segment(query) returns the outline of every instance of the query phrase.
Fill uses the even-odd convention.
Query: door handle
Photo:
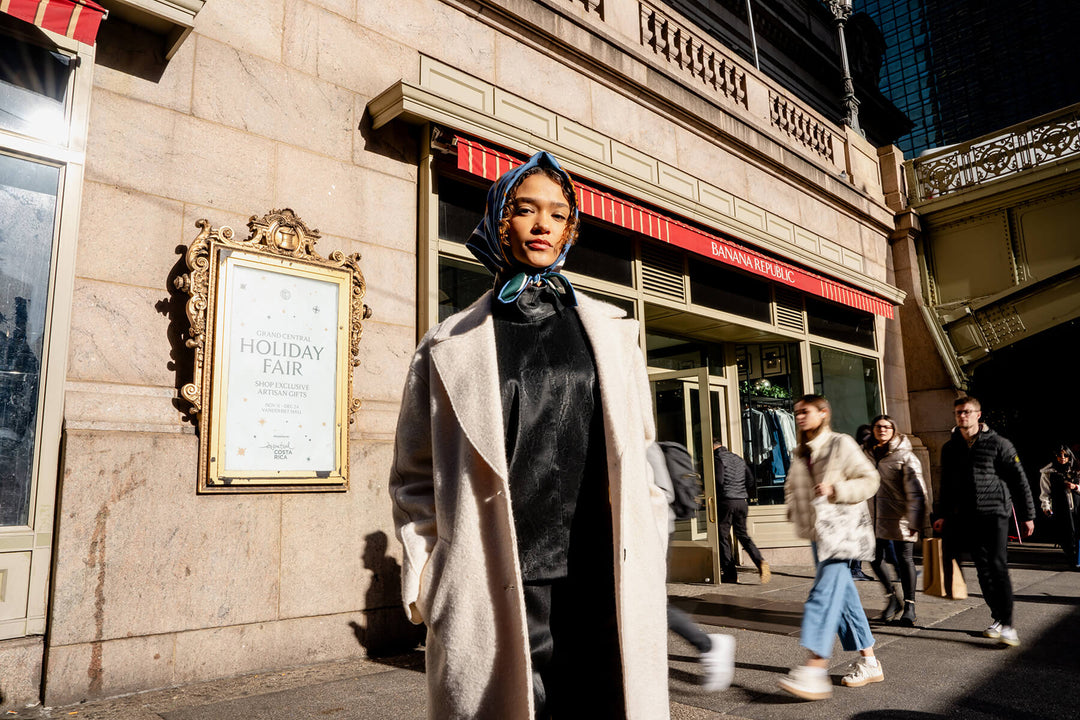
[[[707,517],[709,522],[714,524],[717,522],[715,497],[709,497],[706,501]]]

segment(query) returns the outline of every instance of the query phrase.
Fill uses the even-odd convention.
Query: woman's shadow
[[[349,621],[358,642],[365,648],[368,657],[391,659],[390,657],[415,650],[424,640],[427,631],[424,626],[410,623],[402,607],[401,594],[401,567],[396,558],[387,555],[388,538],[385,532],[377,531],[364,536],[363,566],[371,572],[371,580],[366,592],[362,622]]]

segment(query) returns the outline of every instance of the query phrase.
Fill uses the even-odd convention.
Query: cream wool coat
[[[785,500],[788,510],[788,519],[794,524],[798,536],[817,542],[818,538],[815,528],[816,513],[812,503],[814,497],[814,485],[821,482],[832,483],[835,489],[835,496],[830,502],[842,504],[853,504],[864,502],[876,494],[880,480],[878,473],[853,438],[824,429],[819,435],[809,442],[814,473],[813,478],[805,460],[793,456],[785,486]],[[873,547],[872,537],[869,545]]]
[[[389,487],[398,537],[403,544],[402,599],[411,621],[427,623],[428,718],[441,719],[530,720],[533,716],[529,643],[510,498],[490,292],[428,332],[414,355],[404,390]],[[648,383],[638,339],[638,325],[617,308],[580,295],[578,313],[593,350],[600,389],[613,520],[616,600],[628,720],[668,719],[665,563],[668,507],[646,461],[646,448],[655,434]],[[589,602],[582,602],[581,613],[590,613]]]

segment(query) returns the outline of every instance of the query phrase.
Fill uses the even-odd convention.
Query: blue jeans
[[[843,560],[827,560],[818,564],[814,584],[804,606],[804,613],[801,628],[801,645],[821,658],[831,658],[835,635],[839,635],[843,649],[848,651],[861,650],[873,647],[874,640],[847,562]]]

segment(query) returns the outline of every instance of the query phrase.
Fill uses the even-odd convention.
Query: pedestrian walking
[[[698,660],[703,670],[702,687],[709,692],[718,692],[728,689],[733,679],[736,643],[734,636],[718,633],[706,633],[683,611],[671,603],[669,598],[667,605],[667,617],[668,629],[677,634],[697,649],[699,656]],[[668,527],[669,537],[675,530],[676,514],[671,505],[675,499],[674,484],[668,472],[662,451],[658,445],[652,443],[647,450],[647,456],[653,468],[655,483],[662,491],[668,503]],[[669,539],[668,560],[670,564],[671,547]]]
[[[862,570],[861,560],[850,560],[849,565],[853,579],[857,581],[872,581],[873,579]],[[862,424],[856,430],[854,436],[857,444],[861,447],[873,436],[870,424]]]
[[[913,556],[913,548],[925,523],[927,509],[926,491],[921,464],[913,452],[911,442],[904,434],[897,432],[894,420],[884,413],[872,421],[873,438],[864,444],[864,451],[877,470],[880,478],[879,490],[868,503],[875,530],[876,544],[872,570],[885,589],[887,604],[879,619],[890,622],[898,616],[900,625],[911,627],[916,623],[915,600],[916,571]],[[887,561],[895,566],[903,594],[898,594],[887,567]]]
[[[831,409],[827,399],[818,395],[805,395],[795,403],[794,412],[800,440],[785,485],[785,498],[789,516],[799,536],[810,540],[816,565],[815,579],[804,607],[799,643],[808,651],[807,659],[779,681],[779,687],[798,697],[810,700],[826,699],[832,695],[833,687],[827,669],[837,634],[846,651],[859,650],[861,657],[852,663],[841,682],[847,687],[860,687],[883,680],[883,670],[873,651],[874,639],[849,569],[850,559],[871,559],[874,548],[874,534],[866,501],[877,492],[879,476],[853,438],[830,429]]]
[[[762,585],[771,580],[771,571],[748,532],[747,525],[749,498],[756,493],[756,484],[753,476],[743,459],[729,450],[720,441],[713,441],[714,476],[718,484],[717,501],[717,519],[722,583],[738,583],[738,577],[735,553],[731,538],[732,530],[736,539],[758,569]]]
[[[967,551],[976,567],[979,584],[992,616],[992,623],[982,634],[1007,646],[1018,646],[1020,642],[1013,621],[1013,592],[1007,564],[1007,546],[1009,527],[1015,509],[1022,538],[1030,536],[1034,528],[1034,508],[1030,488],[1014,445],[981,422],[981,404],[976,398],[968,396],[956,399],[954,403],[956,426],[942,450],[941,491],[935,514],[934,531],[943,535],[943,554],[947,563]]]
[[[1040,503],[1043,514],[1050,518],[1055,530],[1055,537],[1073,566],[1080,567],[1080,560],[1078,556],[1080,541],[1080,467],[1071,449],[1065,445],[1060,445],[1051,463],[1040,469]]]
[[[484,217],[466,245],[495,276],[494,290],[427,332],[410,363],[399,417],[389,486],[398,536],[403,545],[402,596],[410,620],[427,624],[428,717],[442,720],[575,717],[645,720],[668,718],[665,568],[667,505],[645,456],[655,432],[638,324],[610,305],[578,295],[559,271],[578,233],[578,207],[571,179],[551,155],[541,152],[499,178],[489,189]]]

